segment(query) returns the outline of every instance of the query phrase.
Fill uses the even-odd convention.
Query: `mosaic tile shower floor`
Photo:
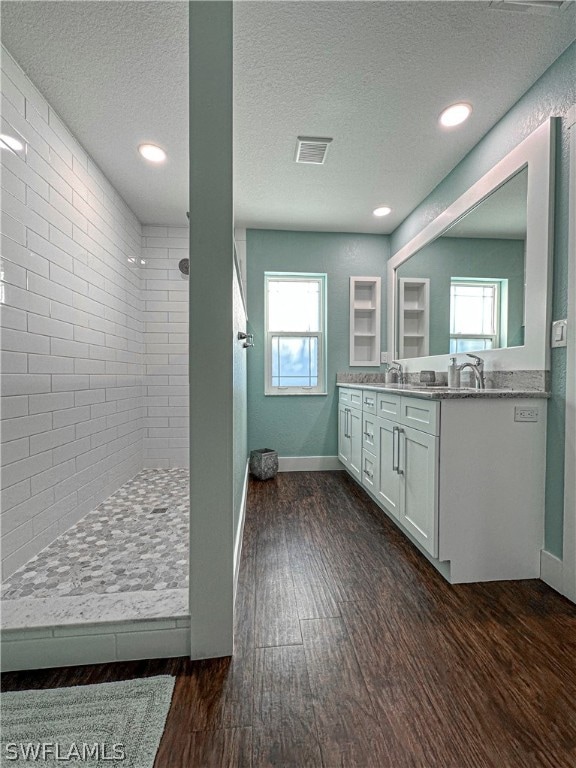
[[[188,583],[189,473],[187,469],[144,469],[136,476],[6,580],[2,589],[2,599],[61,597],[95,594],[105,594],[186,588]],[[163,512],[153,512],[155,508],[167,509]]]

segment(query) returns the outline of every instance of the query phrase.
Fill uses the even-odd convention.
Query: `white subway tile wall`
[[[188,374],[188,325],[189,279],[180,272],[178,265],[181,259],[189,257],[188,227],[143,226],[142,266],[145,332],[145,383],[144,401],[145,409],[144,468],[188,468],[189,444]]]
[[[2,149],[2,254],[1,258],[2,362],[2,571],[5,578],[145,466],[185,466],[187,431],[185,426],[187,389],[186,342],[187,284],[179,280],[177,263],[187,243],[187,230],[162,228],[144,239],[154,242],[142,265],[142,227],[137,219],[9,54],[2,49],[2,130],[25,144],[25,151],[14,153]]]

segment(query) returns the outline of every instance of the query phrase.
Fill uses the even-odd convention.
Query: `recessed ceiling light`
[[[152,144],[142,144],[138,146],[138,150],[145,159],[155,163],[163,162],[166,158],[166,152],[160,147],[156,145]]]
[[[0,134],[0,143],[10,149],[16,152],[22,151],[24,147],[22,143],[14,137],[6,134]]]
[[[390,214],[392,209],[388,206],[381,206],[374,209],[373,214],[374,216],[381,217],[385,216]]]
[[[445,109],[441,114],[438,121],[445,127],[452,127],[461,124],[468,118],[472,111],[471,105],[467,103],[456,103]]]

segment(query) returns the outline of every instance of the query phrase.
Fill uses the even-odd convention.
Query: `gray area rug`
[[[163,731],[176,679],[168,675],[134,680],[64,688],[3,693],[1,699],[2,728],[0,765],[44,763],[98,766],[121,766],[133,768],[152,768]]]

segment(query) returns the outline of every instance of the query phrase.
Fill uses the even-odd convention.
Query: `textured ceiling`
[[[492,10],[486,2],[453,2],[320,2],[238,3],[236,7],[235,90],[235,207],[237,220],[246,226],[390,233],[471,149],[575,38],[574,7],[552,16]],[[297,135],[333,137],[325,166],[296,165],[293,160]],[[475,111],[466,124],[451,130],[441,130],[436,120],[443,107],[460,100],[471,101]],[[391,206],[394,212],[384,219],[376,219],[371,212],[379,203]]]
[[[73,132],[143,223],[187,224],[188,203],[188,5],[184,2],[118,2],[79,0],[68,2],[38,2],[2,2],[2,42]],[[157,143],[167,150],[169,160],[162,166],[149,165],[137,154],[137,146],[144,142]]]
[[[549,16],[491,10],[487,1],[401,2],[238,2],[235,7],[235,207],[238,226],[369,232],[391,232],[533,83],[574,39],[574,7]],[[3,2],[1,39],[144,223],[186,223],[188,193],[187,2],[110,2],[106,0],[63,2]],[[333,137],[325,166],[295,165],[294,154],[297,135]],[[473,103],[475,112],[466,124],[449,132],[438,129],[437,116],[443,107],[462,98]],[[135,151],[142,140],[160,143],[168,152],[168,162],[160,168],[144,164]],[[377,220],[370,213],[381,202],[395,209],[388,218]]]

